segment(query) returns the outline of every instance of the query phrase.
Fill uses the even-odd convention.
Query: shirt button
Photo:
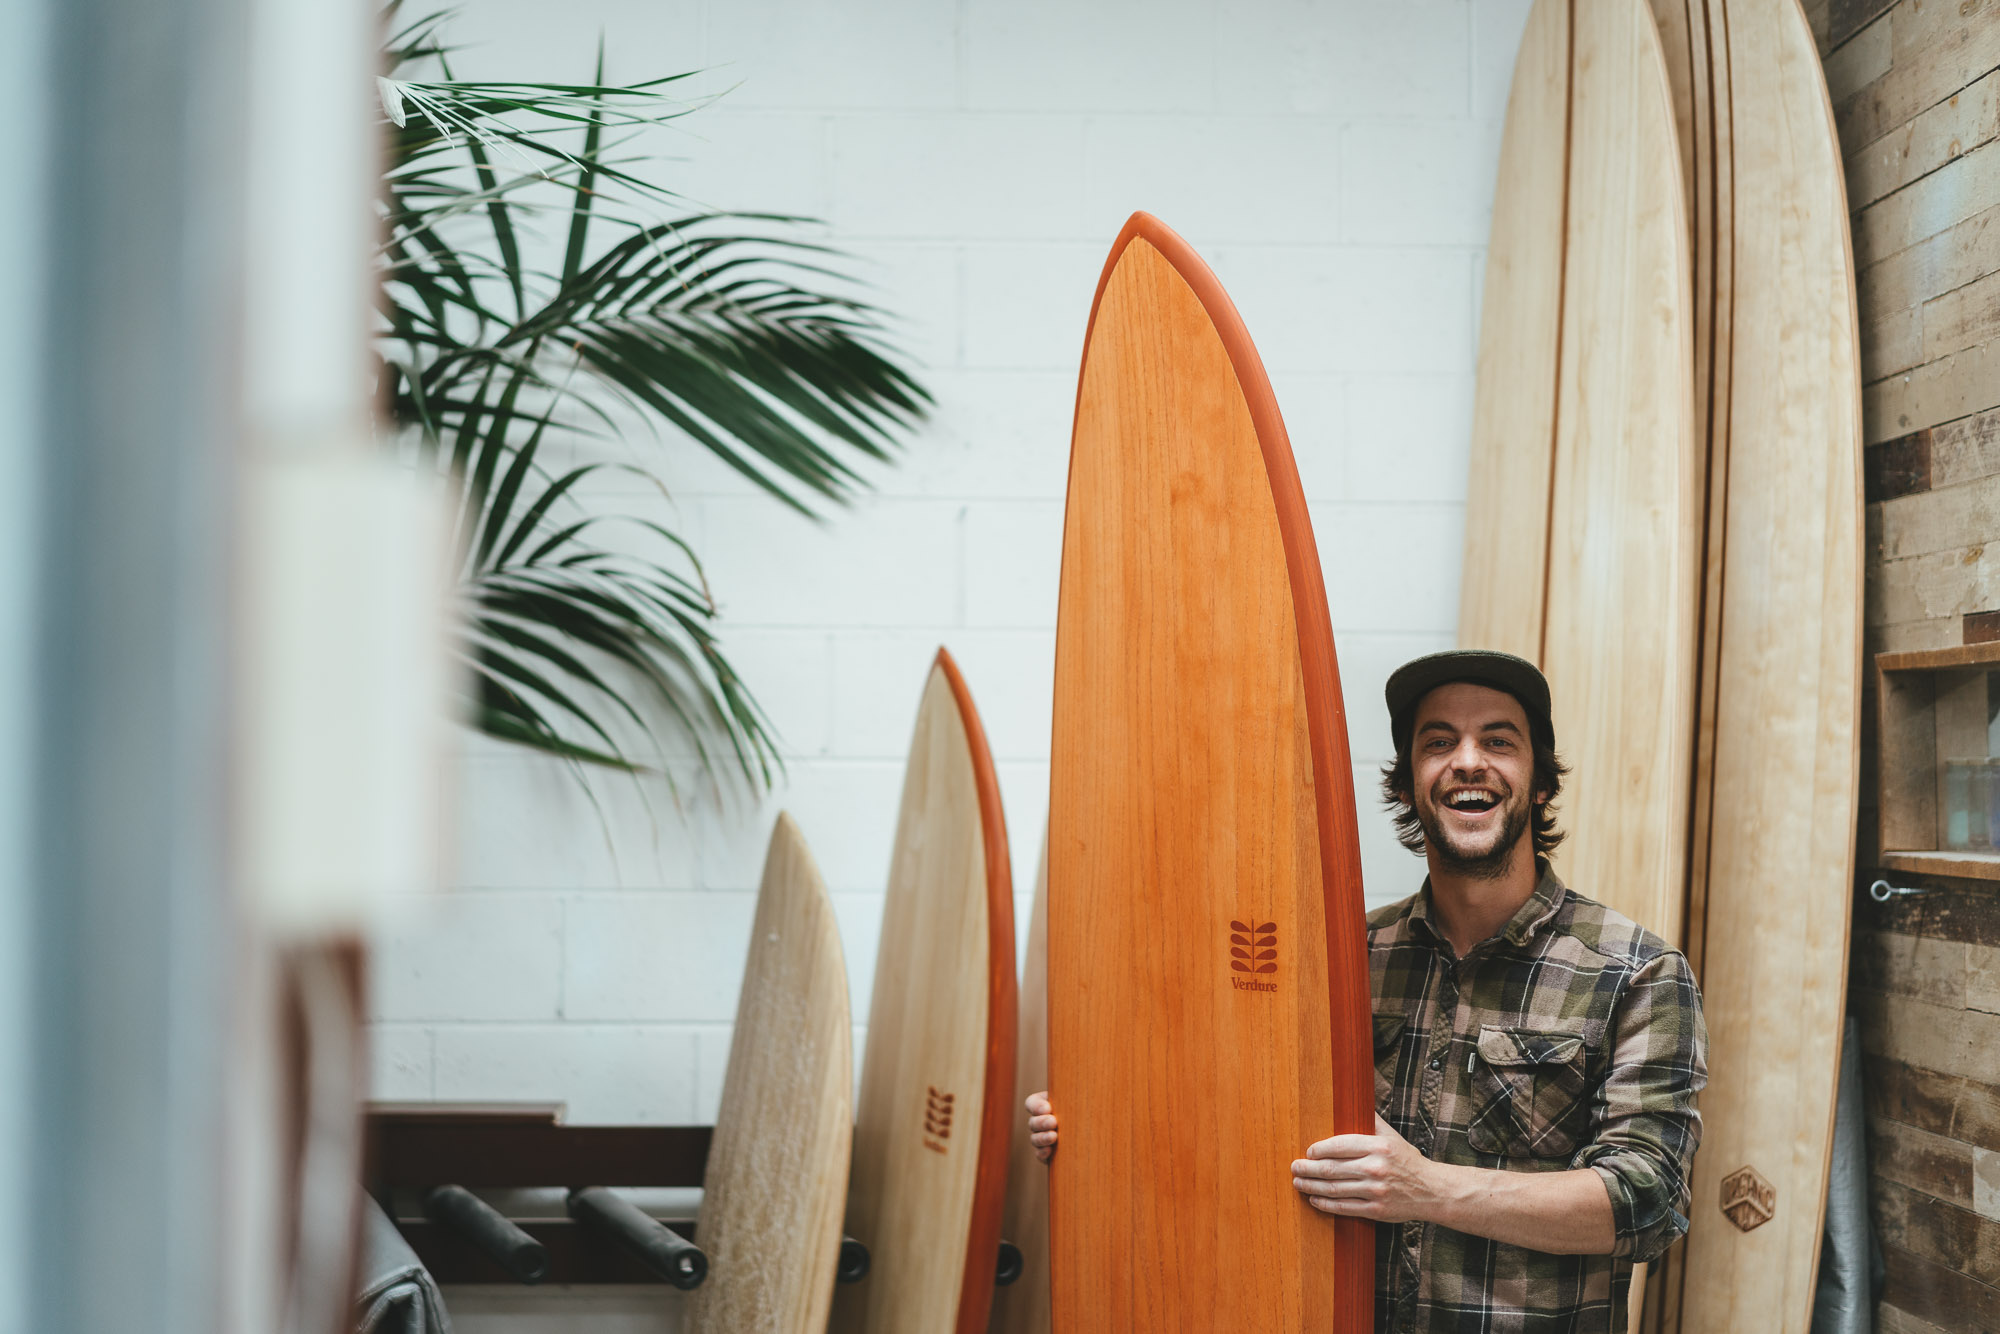
[[[1429,1068],[1434,1071],[1441,1069],[1442,1063],[1441,1057],[1433,1057],[1429,1063]]]

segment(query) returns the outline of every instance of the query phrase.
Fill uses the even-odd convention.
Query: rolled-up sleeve
[[[1608,1069],[1596,1095],[1592,1139],[1576,1154],[1571,1166],[1593,1168],[1605,1182],[1612,1206],[1616,1238],[1614,1254],[1639,1262],[1653,1261],[1687,1230],[1691,1168],[1702,1130],[1696,1097],[1707,1081],[1706,1036],[1699,992],[1685,956],[1671,950],[1645,963],[1632,974],[1613,1015]]]

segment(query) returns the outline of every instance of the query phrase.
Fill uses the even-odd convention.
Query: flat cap
[[[1393,738],[1399,752],[1408,742],[1417,704],[1432,688],[1461,681],[1479,684],[1508,693],[1522,704],[1535,739],[1549,749],[1554,749],[1550,688],[1543,674],[1534,664],[1518,656],[1493,650],[1463,649],[1432,653],[1406,663],[1390,675],[1385,690]]]

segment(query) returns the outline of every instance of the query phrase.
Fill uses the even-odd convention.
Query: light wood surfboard
[[[720,1110],[704,1176],[698,1235],[710,1262],[709,1276],[687,1299],[684,1329],[692,1334],[815,1334],[824,1329],[831,1304],[847,1193],[853,1105],[852,1038],[847,974],[830,898],[805,842],[789,814],[780,813],[771,836],[736,1016]]]
[[[1667,50],[1689,181],[1696,292],[1696,404],[1708,461],[1702,633],[1690,846],[1687,947],[1702,986],[1712,1047],[1687,1242],[1670,1254],[1661,1308],[1662,1329],[1806,1331],[1810,1324],[1838,1075],[1858,799],[1861,642],[1861,424],[1854,279],[1841,159],[1820,58],[1797,0],[1652,0]]]
[[[1022,1273],[1014,1283],[996,1289],[989,1334],[1048,1334],[1050,1323],[1047,1166],[1037,1159],[1026,1133],[1024,1108],[1015,1107],[1016,1128],[1011,1143],[1002,1237],[1017,1246],[1022,1256]],[[1027,945],[1020,986],[1015,1089],[1018,1099],[1047,1088],[1047,844],[1045,835],[1034,888]]]
[[[1118,237],[1099,283],[1083,354],[1069,477],[1057,639],[1048,867],[1049,1071],[1063,1138],[1049,1174],[1053,1329],[1069,1334],[1103,1330],[1364,1331],[1373,1326],[1372,1225],[1318,1215],[1291,1188],[1288,1166],[1313,1140],[1374,1125],[1364,915],[1346,727],[1318,557],[1278,406],[1248,334],[1219,282],[1188,245],[1155,218],[1137,213]]]
[[[950,655],[941,648],[924,689],[908,761],[877,957],[856,1121],[846,1227],[872,1254],[867,1278],[837,1290],[830,1329],[836,1334],[979,1334],[990,1316],[1014,1107],[1016,994],[1011,875],[999,789],[985,735],[966,685]]]
[[[1529,17],[1510,95],[1487,263],[1469,485],[1460,644],[1508,650],[1538,663],[1551,681],[1556,741],[1573,768],[1559,806],[1569,837],[1553,859],[1568,882],[1674,943],[1680,942],[1693,724],[1701,491],[1692,420],[1688,246],[1672,104],[1658,35],[1644,0],[1538,0]]]

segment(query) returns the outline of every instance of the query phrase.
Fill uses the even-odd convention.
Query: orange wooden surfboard
[[[951,656],[940,648],[919,708],[906,773],[878,949],[855,1126],[845,1229],[871,1249],[869,1276],[836,1290],[830,1327],[834,1334],[981,1334],[987,1327],[995,1282],[1010,1140],[1021,1122],[1014,1114],[1016,993],[1011,872],[999,789],[985,735],[968,689]]]
[[[1061,1334],[1099,1330],[1367,1331],[1373,1325],[1373,1227],[1316,1213],[1292,1189],[1288,1164],[1317,1139],[1374,1127],[1364,911],[1345,720],[1320,567],[1286,433],[1262,365],[1239,316],[1212,272],[1179,236],[1143,212],[1132,217],[1112,248],[1093,306],[1078,388],[1060,583],[1048,848],[1048,1070],[1062,1137],[1049,1177],[1053,1328]]]

